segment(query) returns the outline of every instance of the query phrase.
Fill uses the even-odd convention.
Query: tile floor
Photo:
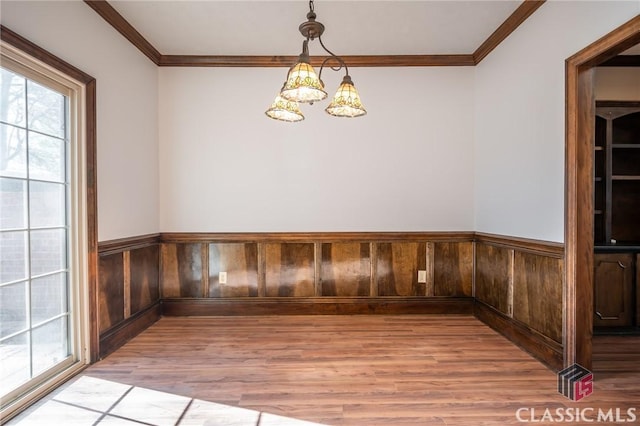
[[[66,385],[45,400],[8,423],[7,426],[95,426],[131,426],[142,425],[165,426],[318,426],[318,424],[256,411],[210,402],[86,376],[80,378]]]

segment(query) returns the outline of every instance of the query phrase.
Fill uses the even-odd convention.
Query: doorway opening
[[[566,60],[566,120],[565,171],[565,279],[564,306],[565,313],[564,328],[564,362],[566,366],[577,363],[587,368],[592,368],[592,358],[594,270],[594,203],[593,196],[594,186],[593,145],[595,130],[594,120],[595,112],[594,77],[595,67],[627,50],[640,42],[640,16],[637,16]]]

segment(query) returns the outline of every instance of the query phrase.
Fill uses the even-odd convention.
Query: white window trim
[[[69,280],[71,321],[70,326],[71,345],[73,354],[71,359],[32,379],[29,389],[19,388],[13,393],[10,401],[0,401],[0,419],[4,420],[13,416],[76,374],[90,363],[90,327],[88,262],[89,258],[88,245],[88,230],[86,164],[86,88],[84,84],[5,42],[0,41],[0,54],[3,67],[19,73],[32,80],[50,87],[69,97],[69,177],[70,181],[69,200]]]

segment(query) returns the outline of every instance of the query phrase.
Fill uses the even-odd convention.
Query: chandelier
[[[349,74],[347,66],[343,59],[331,52],[324,44],[321,38],[325,28],[323,24],[316,21],[316,15],[314,11],[314,1],[310,0],[307,21],[300,24],[299,31],[305,39],[297,62],[289,69],[286,81],[270,107],[265,113],[268,117],[278,120],[290,122],[302,121],[304,117],[299,108],[299,103],[307,103],[312,104],[327,97],[321,77],[325,65],[331,60],[338,64],[329,67],[333,70],[338,72],[344,67],[345,73],[342,82],[328,107],[324,110],[329,114],[338,117],[357,117],[367,114],[362,104],[359,95]],[[310,62],[308,44],[317,38],[323,49],[330,55],[322,62],[319,75],[316,73]]]

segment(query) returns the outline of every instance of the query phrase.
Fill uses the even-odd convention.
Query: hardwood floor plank
[[[458,315],[315,316],[165,317],[108,357],[85,370],[84,375],[257,411],[330,425],[491,425],[518,424],[515,414],[519,408],[535,409],[539,418],[544,409],[597,407],[627,409],[638,405],[640,390],[637,385],[640,380],[640,342],[636,336],[595,336],[594,341],[594,393],[581,401],[573,402],[558,393],[556,374],[474,317]]]

